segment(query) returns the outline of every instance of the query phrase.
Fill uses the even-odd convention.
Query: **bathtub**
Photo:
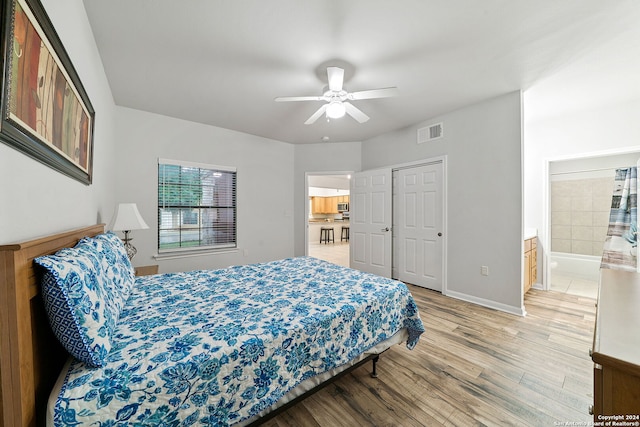
[[[597,256],[575,254],[556,252],[551,252],[550,257],[550,264],[551,274],[555,273],[588,280],[599,281],[599,272],[601,261],[601,257]]]

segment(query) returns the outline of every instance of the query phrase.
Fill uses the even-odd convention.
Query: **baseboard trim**
[[[447,290],[446,296],[452,297],[457,299],[469,302],[482,306],[500,311],[519,316],[526,316],[526,311],[524,306],[520,307],[516,307],[477,297],[455,291]]]

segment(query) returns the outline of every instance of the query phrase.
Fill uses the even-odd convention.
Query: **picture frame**
[[[0,0],[0,19],[2,31],[0,35],[2,80],[0,102],[0,141],[54,169],[87,185],[92,183],[94,125],[95,111],[72,63],[40,0]]]

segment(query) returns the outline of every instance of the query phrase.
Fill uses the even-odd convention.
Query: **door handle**
[[[381,232],[386,232],[390,231],[390,228],[388,227],[384,227],[386,228],[381,229]]]
[[[438,237],[441,237],[442,235],[441,231],[440,233],[439,231],[437,234]]]

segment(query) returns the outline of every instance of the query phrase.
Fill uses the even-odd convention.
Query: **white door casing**
[[[350,264],[352,268],[390,278],[392,265],[391,231],[392,223],[392,174],[391,169],[379,169],[355,173],[351,181],[350,200]]]
[[[393,277],[398,280],[442,292],[443,288],[443,192],[443,168],[442,161],[430,164],[410,167],[393,171],[393,212],[394,216],[393,233],[394,244]]]

